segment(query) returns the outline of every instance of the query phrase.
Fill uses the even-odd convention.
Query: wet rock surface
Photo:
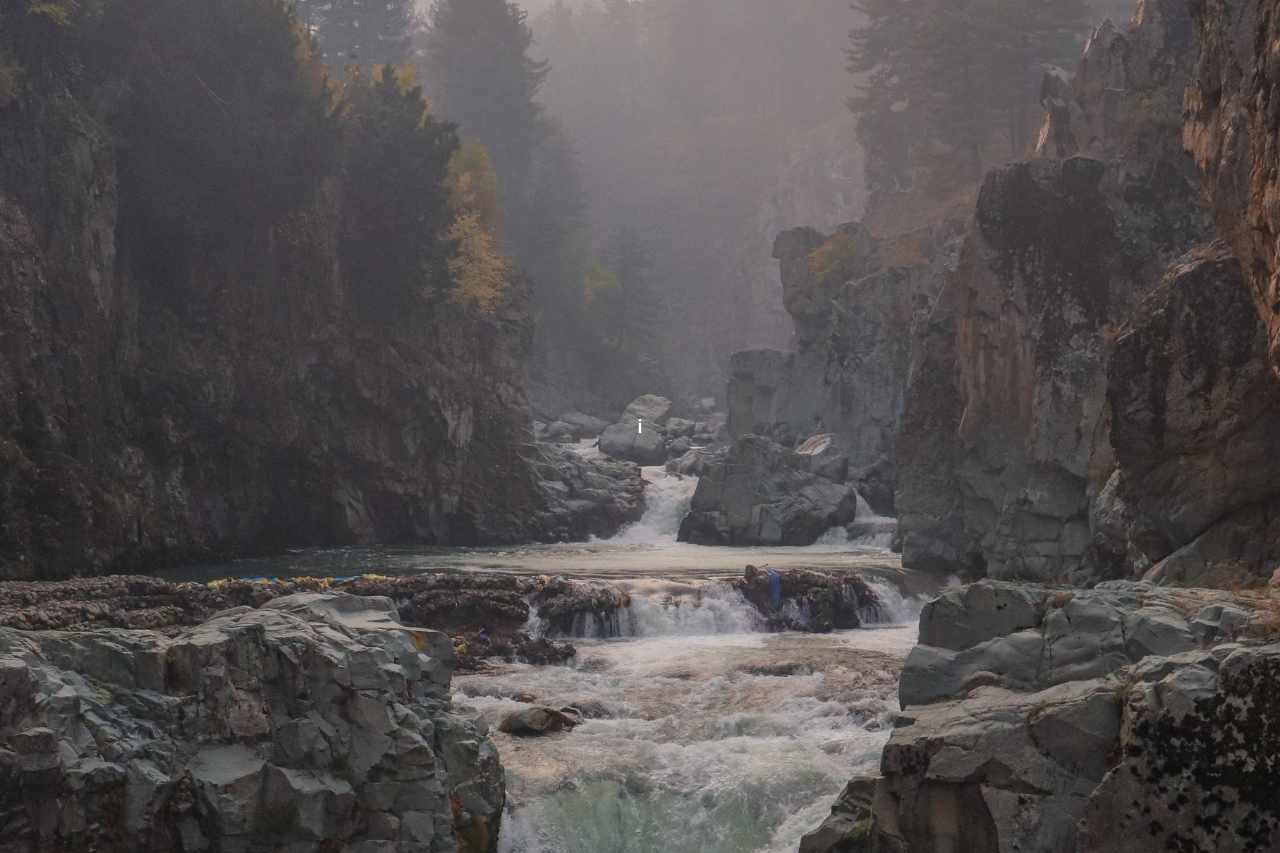
[[[500,731],[519,737],[535,737],[571,729],[578,723],[578,718],[571,713],[543,706],[534,706],[508,714],[500,723]]]
[[[1270,794],[1280,751],[1270,723],[1280,691],[1280,600],[1266,594],[1162,588],[1140,583],[1108,583],[1089,591],[985,582],[946,592],[921,613],[921,642],[908,657],[900,683],[901,715],[881,759],[881,779],[860,781],[856,797],[841,798],[829,822],[812,837],[828,850],[914,853],[946,848],[969,851],[1091,851],[1204,849],[1275,851],[1280,848],[1280,812]]]
[[[765,616],[768,626],[774,630],[798,630],[818,633],[859,628],[868,614],[877,622],[879,600],[875,593],[860,576],[852,575],[839,576],[813,571],[797,570],[777,571],[748,566],[742,579],[733,579],[731,586],[738,591]]]
[[[390,599],[333,593],[301,593],[275,599],[261,609],[235,608],[175,634],[102,628],[72,633],[0,629],[0,811],[5,850],[18,851],[345,850],[367,853],[495,850],[505,793],[497,753],[481,729],[452,711],[449,694],[454,652],[446,634],[400,626]]]

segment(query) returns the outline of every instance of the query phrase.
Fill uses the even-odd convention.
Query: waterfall
[[[687,513],[699,478],[668,473],[663,466],[642,467],[642,476],[645,482],[645,512],[639,521],[627,527],[610,540],[603,540],[611,544],[630,545],[675,545],[680,524]]]

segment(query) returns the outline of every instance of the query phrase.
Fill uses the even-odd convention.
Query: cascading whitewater
[[[675,545],[680,522],[688,512],[699,478],[670,474],[661,466],[642,467],[642,476],[645,482],[645,511],[641,520],[623,530],[616,536],[606,541],[611,544],[626,545]]]
[[[649,635],[620,642],[581,641],[575,667],[506,665],[486,675],[455,680],[458,701],[493,724],[530,702],[579,707],[588,718],[570,734],[516,743],[498,739],[508,779],[508,801],[499,850],[512,853],[794,853],[800,836],[822,821],[833,798],[853,774],[874,769],[896,708],[896,673],[915,636],[904,628],[882,628],[827,635],[738,633]],[[662,611],[652,630],[689,631],[694,623],[672,620],[659,592],[635,596]]]
[[[764,620],[756,609],[736,590],[723,583],[713,583],[704,585],[641,581],[628,583],[629,602],[626,607],[608,614],[582,613],[575,618],[571,637],[582,639],[634,638],[666,636],[689,636],[746,633],[765,630]]]

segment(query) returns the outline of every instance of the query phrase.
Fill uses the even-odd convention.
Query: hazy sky
[[[518,3],[529,12],[532,18],[554,4],[556,0],[517,0]],[[592,0],[566,0],[567,5],[574,7],[579,7]]]

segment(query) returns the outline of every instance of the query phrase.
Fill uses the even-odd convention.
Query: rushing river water
[[[857,772],[876,768],[896,703],[897,673],[916,636],[912,626],[885,626],[826,635],[758,633],[755,611],[724,592],[715,605],[697,609],[665,603],[672,590],[635,595],[640,635],[619,640],[579,642],[578,662],[572,667],[499,666],[494,672],[455,679],[457,702],[482,714],[491,723],[508,776],[509,798],[500,849],[508,853],[795,853],[801,835],[817,827],[842,787]],[[495,731],[499,719],[529,702],[580,707],[592,717],[571,732],[538,739],[518,739]],[[897,614],[905,623],[913,613],[906,607]]]
[[[646,468],[645,518],[613,539],[575,545],[529,546],[502,549],[364,548],[301,551],[279,558],[206,565],[172,573],[185,579],[249,576],[396,574],[431,570],[492,571],[607,579],[628,586],[632,603],[620,620],[622,638],[574,640],[579,653],[573,666],[498,665],[486,672],[455,677],[456,703],[489,721],[507,772],[509,795],[500,846],[502,853],[795,853],[800,837],[820,824],[836,795],[854,774],[876,767],[895,711],[897,674],[915,639],[919,601],[901,592],[926,590],[887,549],[893,522],[861,511],[854,541],[838,530],[808,548],[715,548],[678,544],[674,537],[697,481],[668,475],[660,468]],[[862,571],[886,603],[873,627],[825,635],[765,633],[758,612],[717,578],[740,575],[745,564]],[[588,719],[572,731],[534,739],[513,738],[497,731],[502,717],[531,703],[580,708]]]
[[[897,557],[887,552],[886,519],[868,518],[863,540],[850,543],[840,530],[810,548],[736,550],[678,545],[674,535],[697,482],[646,468],[646,517],[612,540],[570,550],[524,552],[515,570],[544,569],[601,577],[630,578],[631,605],[621,621],[622,639],[578,641],[578,659],[571,668],[510,664],[455,680],[457,700],[490,722],[508,775],[509,799],[499,850],[508,853],[795,853],[801,836],[819,825],[842,786],[857,772],[876,768],[896,705],[897,673],[914,640],[917,605],[884,579],[899,573]],[[713,576],[739,573],[747,561],[765,565],[863,569],[871,575],[886,604],[879,616],[891,624],[828,635],[763,634],[758,612]],[[578,707],[590,718],[570,732],[537,739],[516,738],[496,731],[502,717],[530,703]]]

